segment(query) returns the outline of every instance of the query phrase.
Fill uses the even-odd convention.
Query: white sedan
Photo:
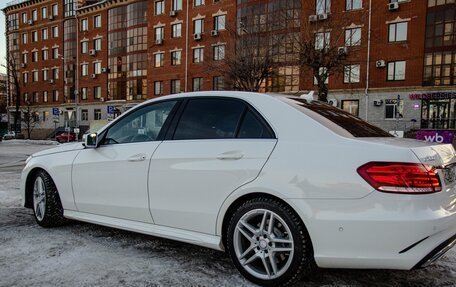
[[[236,92],[200,92],[163,97],[145,102],[133,108],[96,133],[90,134],[83,143],[67,144],[35,154],[29,158],[23,171],[21,187],[24,207],[33,208],[37,224],[46,227],[57,226],[69,219],[84,221],[181,241],[226,251],[242,274],[256,284],[273,286],[290,284],[312,273],[316,267],[331,268],[361,268],[410,269],[428,266],[456,243],[456,160],[453,145],[440,145],[391,137],[388,133],[332,106],[308,98]]]

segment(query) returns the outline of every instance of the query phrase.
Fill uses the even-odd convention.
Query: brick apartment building
[[[230,89],[221,70],[211,68],[223,64],[223,58],[228,51],[234,51],[237,39],[234,35],[246,29],[252,33],[260,33],[269,24],[285,27],[286,37],[280,38],[281,44],[269,43],[279,63],[275,76],[264,83],[263,91],[295,93],[316,89],[312,73],[294,63],[296,53],[293,36],[308,30],[310,22],[344,23],[333,29],[310,31],[331,45],[341,47],[349,60],[343,72],[331,74],[328,79],[329,97],[332,103],[387,130],[407,130],[411,128],[455,129],[456,119],[456,26],[456,9],[454,0],[340,0],[168,0],[154,1],[120,0],[87,1],[65,0],[18,0],[7,4],[5,8],[8,56],[14,59],[20,80],[21,104],[36,106],[36,119],[39,123],[34,133],[35,137],[44,137],[57,126],[79,126],[86,130],[92,122],[115,117],[137,103],[150,98],[187,91]],[[278,16],[277,11],[285,11],[291,24],[270,21]],[[10,119],[15,115],[11,96],[8,100]],[[258,50],[265,48],[258,44]]]

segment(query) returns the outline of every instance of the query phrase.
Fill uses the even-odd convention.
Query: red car
[[[55,138],[59,143],[62,143],[76,141],[76,134],[72,132],[61,132],[63,133],[59,133]]]

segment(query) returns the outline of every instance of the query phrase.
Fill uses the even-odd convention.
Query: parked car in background
[[[57,134],[56,138],[55,136],[56,141],[60,143],[71,142],[76,141],[76,134],[72,132],[62,132],[58,134]]]
[[[37,153],[28,158],[22,174],[21,188],[24,207],[33,208],[36,222],[43,227],[59,226],[69,218],[172,239],[226,251],[240,272],[254,283],[270,286],[290,285],[305,276],[311,275],[317,266],[324,268],[410,269],[425,267],[436,260],[456,243],[456,154],[452,144],[437,144],[391,137],[389,133],[331,105],[303,97],[225,91],[188,93],[163,97],[147,101],[131,109],[96,133],[89,134],[83,143],[69,144]]]
[[[11,131],[7,132],[7,133],[3,135],[3,140],[19,139],[23,139],[25,138],[24,134],[20,133],[15,133],[14,131]]]

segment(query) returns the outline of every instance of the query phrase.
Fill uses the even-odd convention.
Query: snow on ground
[[[159,238],[83,223],[73,223],[63,227],[48,229],[39,227],[35,222],[31,210],[20,207],[19,183],[22,166],[27,156],[34,152],[52,147],[53,145],[22,141],[0,142],[0,286],[155,286],[253,286],[240,275],[225,254],[217,251]],[[311,278],[299,283],[299,286],[456,286],[456,250],[454,247],[445,257],[426,269],[413,271],[368,270],[320,270]]]

